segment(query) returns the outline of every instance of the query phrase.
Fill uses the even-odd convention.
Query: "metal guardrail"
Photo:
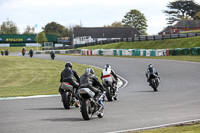
[[[120,42],[131,42],[146,41],[153,41],[162,40],[171,39],[184,38],[191,37],[200,36],[200,33],[178,33],[180,34],[175,34],[159,35],[151,35],[149,36],[141,35],[137,37],[125,38],[116,39],[112,40],[108,39],[110,40],[105,40],[93,42],[86,43],[84,46],[90,46],[97,45],[106,44]]]

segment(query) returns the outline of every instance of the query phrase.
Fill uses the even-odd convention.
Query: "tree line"
[[[169,2],[167,5],[168,10],[163,10],[163,11],[167,16],[166,20],[168,21],[168,24],[172,24],[177,21],[184,19],[191,19],[189,20],[196,19],[200,19],[200,5],[193,0],[176,0],[172,2]],[[136,29],[142,34],[147,35],[146,31],[148,26],[147,24],[147,20],[144,14],[139,11],[135,9],[131,10],[125,14],[124,18],[120,21],[116,21],[114,22],[110,25],[105,25],[102,27],[132,27]],[[67,27],[64,26],[55,22],[51,22],[42,27],[42,29],[45,34],[53,34],[58,36],[58,38],[63,37],[72,37],[72,31],[73,27],[82,27],[79,25],[75,25]],[[0,34],[19,34],[19,31],[17,25],[12,21],[8,19],[0,25]],[[25,30],[22,34],[35,34],[35,27],[32,27],[28,25],[27,26]]]

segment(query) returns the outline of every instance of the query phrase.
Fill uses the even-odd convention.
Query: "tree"
[[[140,33],[145,34],[146,34],[147,27],[147,23],[146,23],[147,21],[144,15],[145,14],[143,14],[139,11],[135,9],[133,10],[132,10],[125,15],[123,21],[122,19],[122,23],[126,26],[129,26],[134,28],[138,30]]]
[[[200,20],[200,11],[196,13],[193,18],[199,20]]]
[[[43,43],[48,41],[44,32],[40,32],[39,35],[38,33],[35,39],[36,42],[43,44]]]
[[[68,32],[69,36],[67,37],[70,37],[70,43],[72,46],[73,36],[73,28],[76,28],[74,27],[79,28],[82,26],[78,25],[69,25],[68,28]]]
[[[66,27],[59,24],[55,22],[50,22],[52,23],[48,23],[45,27],[41,28],[44,30],[45,34],[54,34],[58,36],[58,38],[63,37],[69,36],[68,29]]]
[[[35,28],[33,27],[31,28],[28,24],[27,27],[24,32],[23,34],[34,34]]]
[[[167,6],[169,9],[170,10],[164,10],[163,12],[167,14],[169,17],[167,18],[168,22],[168,24],[170,24],[174,23],[174,22],[182,19],[193,18],[195,14],[199,11],[200,11],[200,5],[198,5],[198,4],[193,1],[195,0],[176,0],[178,1],[170,2],[169,3]]]
[[[17,27],[15,23],[8,19],[7,20],[7,21],[2,23],[1,27],[0,30],[1,28],[0,33],[3,34],[18,34],[19,32]]]
[[[116,21],[114,22],[110,25],[104,25],[104,27],[124,27],[124,25],[119,21],[120,22]]]

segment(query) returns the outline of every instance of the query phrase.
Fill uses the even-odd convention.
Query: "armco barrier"
[[[113,50],[113,55],[117,55],[117,50]]]
[[[86,49],[78,50],[56,50],[55,53],[58,54],[72,54],[89,55],[108,55],[113,56],[111,55],[130,56],[168,56],[173,55],[171,56],[186,55],[200,55],[200,47],[196,47],[192,48],[185,48],[167,49],[100,49],[90,50]],[[35,54],[48,54],[51,52],[49,51],[34,51]]]

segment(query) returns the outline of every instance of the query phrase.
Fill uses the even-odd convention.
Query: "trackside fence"
[[[87,49],[75,50],[55,50],[55,54],[72,54],[83,55],[90,56],[94,55],[107,56],[171,56],[188,55],[200,55],[200,47],[196,47],[192,48],[185,48],[167,49],[97,49],[91,50]],[[51,52],[49,51],[34,51],[34,54],[48,54]]]
[[[191,37],[200,36],[200,33],[178,33],[180,34],[175,34],[159,35],[151,35],[145,36],[147,35],[141,35],[137,37],[124,38],[109,40],[111,39],[105,40],[103,40],[94,42],[90,42],[83,44],[75,44],[74,46],[75,48],[88,46],[101,45],[113,43],[120,42],[131,42],[146,41],[151,41],[162,40],[171,39],[184,38]]]

